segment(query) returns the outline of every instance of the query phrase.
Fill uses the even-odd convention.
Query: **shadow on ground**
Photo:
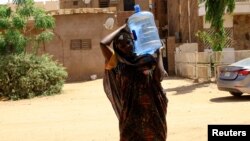
[[[187,94],[191,92],[196,89],[198,89],[204,87],[208,87],[211,82],[202,82],[200,83],[194,83],[190,85],[186,86],[181,86],[173,88],[168,88],[163,90],[166,92],[169,92],[174,91],[177,93],[173,95]],[[172,77],[168,79],[171,80],[176,80],[180,79],[181,81],[181,78],[176,77]]]
[[[236,97],[232,96],[229,94],[229,96],[223,97],[213,98],[209,100],[212,102],[220,103],[231,102],[249,102],[250,100],[250,95],[244,95],[240,97]]]

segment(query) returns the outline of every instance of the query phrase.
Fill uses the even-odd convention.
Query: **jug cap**
[[[141,11],[139,3],[138,5],[137,3],[134,7],[135,13],[137,13]]]

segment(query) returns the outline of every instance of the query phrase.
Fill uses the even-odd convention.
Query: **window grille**
[[[80,50],[91,49],[91,39],[73,39],[72,41],[71,39],[70,48],[72,50]]]
[[[225,44],[225,47],[232,47],[233,32],[233,28],[225,28],[226,37],[228,38],[228,39]],[[207,41],[206,43],[202,43],[205,49],[206,48],[211,48],[209,43]],[[210,35],[214,33],[215,31],[211,29],[205,29],[206,33],[207,31],[209,35],[210,33]]]
[[[76,6],[78,5],[78,1],[73,1],[73,5]]]

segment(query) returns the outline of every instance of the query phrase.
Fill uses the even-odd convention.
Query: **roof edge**
[[[54,15],[67,15],[74,14],[89,13],[108,13],[112,14],[116,12],[117,12],[117,11],[116,7],[109,7],[107,8],[82,8],[66,9],[62,9],[47,11],[49,14],[53,16]]]

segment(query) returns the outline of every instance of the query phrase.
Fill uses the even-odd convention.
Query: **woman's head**
[[[114,40],[114,49],[119,52],[123,54],[124,55],[129,56],[133,55],[134,47],[134,45],[132,37],[130,33],[131,32],[129,32],[126,30],[122,30],[116,37]]]

